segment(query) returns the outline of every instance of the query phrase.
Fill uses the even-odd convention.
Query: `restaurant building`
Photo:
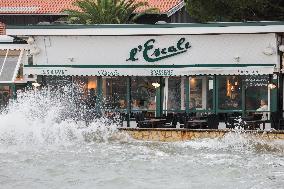
[[[120,111],[126,115],[126,121],[128,126],[132,124],[130,117],[137,112],[142,112],[147,117],[159,117],[170,113],[174,113],[201,116],[205,114],[218,114],[220,119],[224,120],[229,115],[246,115],[256,111],[267,112],[265,115],[268,120],[271,112],[276,112],[283,109],[282,86],[279,87],[280,77],[282,68],[279,47],[283,43],[284,22],[252,22],[250,23],[223,23],[201,24],[172,24],[150,25],[64,25],[8,26],[6,35],[15,36],[27,41],[27,47],[24,53],[26,58],[23,71],[26,76],[36,79],[39,84],[51,86],[69,83],[80,86],[82,90],[80,94],[81,100],[94,98],[96,108],[106,111]],[[259,109],[261,100],[267,105],[265,109]]]

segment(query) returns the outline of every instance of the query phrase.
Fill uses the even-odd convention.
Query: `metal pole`
[[[131,107],[131,77],[127,77],[127,127],[130,127],[130,123]]]

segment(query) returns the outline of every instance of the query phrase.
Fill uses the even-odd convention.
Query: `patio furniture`
[[[206,127],[207,125],[207,121],[205,120],[196,119],[194,120],[188,120],[186,126],[185,124],[185,128],[190,129],[201,129]]]
[[[166,123],[166,119],[150,119],[148,120],[139,121],[138,123],[138,127],[141,128],[162,128],[165,123]]]
[[[238,122],[239,117],[235,117],[231,116],[232,117],[227,117],[225,122],[226,126],[226,128],[230,128],[231,129],[235,128],[235,125],[239,123]]]
[[[283,115],[281,115],[277,112],[271,112],[271,127],[277,130],[284,130],[284,120],[282,116]]]
[[[224,113],[218,114],[219,122],[220,120],[225,122],[226,126],[226,128],[232,129],[235,128],[236,124],[237,126],[239,122],[239,120],[241,117],[240,113],[238,112],[235,112],[231,113]]]
[[[252,117],[253,117],[253,120],[261,120],[263,116],[263,114],[261,113],[254,113]]]
[[[163,128],[176,128],[177,122],[178,122],[178,118],[176,114],[171,114],[165,117],[166,119],[166,121]]]
[[[176,122],[179,122],[181,128],[186,127],[187,121],[189,119],[187,114],[185,113],[180,113],[175,116],[177,116],[176,119],[177,119]]]
[[[279,124],[278,129],[279,130],[284,130],[284,119],[279,119],[278,126]]]
[[[207,125],[208,129],[218,129],[219,122],[218,115],[214,114],[210,114],[209,116],[208,114],[207,121]]]
[[[259,125],[261,122],[261,120],[246,120],[248,121],[244,121],[244,129],[247,130],[247,129],[250,130],[255,130],[256,128],[260,128],[260,125]]]
[[[144,125],[141,125],[142,121],[146,120],[145,119],[144,114],[142,113],[136,113],[134,114],[135,120],[136,122],[138,127],[144,127]]]

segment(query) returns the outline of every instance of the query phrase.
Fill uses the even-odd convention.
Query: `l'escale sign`
[[[150,39],[146,42],[145,42],[143,46],[141,45],[140,45],[137,47],[132,49],[130,52],[129,58],[125,61],[138,61],[137,54],[142,51],[144,60],[148,62],[155,62],[180,54],[187,52],[188,49],[192,47],[188,41],[187,43],[185,38],[180,38],[176,44],[176,45],[171,46],[166,48],[156,48],[155,49],[154,44],[156,41],[155,39]],[[154,48],[154,53],[153,51]]]

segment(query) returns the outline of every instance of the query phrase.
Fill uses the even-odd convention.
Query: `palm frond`
[[[148,8],[149,6],[146,1],[126,0],[77,0],[73,5],[79,9],[77,10],[64,10],[69,15],[68,18],[69,22],[73,23],[90,24],[115,24],[134,23],[137,19],[146,14],[151,13],[159,13],[158,9],[154,8]],[[138,11],[139,9],[144,10],[139,12]]]

